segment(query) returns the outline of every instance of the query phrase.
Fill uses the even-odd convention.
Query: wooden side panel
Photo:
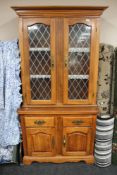
[[[20,115],[21,126],[22,132],[23,146],[24,156],[28,155],[27,154],[27,143],[26,138],[27,138],[25,125],[25,121],[24,118],[25,120],[24,115]]]

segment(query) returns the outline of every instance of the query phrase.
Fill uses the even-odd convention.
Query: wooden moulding
[[[39,163],[46,162],[61,163],[68,162],[78,162],[83,161],[89,164],[93,164],[95,161],[94,162],[94,157],[93,155],[85,156],[59,156],[59,155],[54,157],[50,157],[44,158],[46,157],[40,157],[26,156],[23,157],[23,162],[25,165],[29,165],[33,162],[41,162]]]
[[[37,107],[27,108],[23,108],[23,107],[18,110],[18,114],[98,114],[99,111],[97,106],[91,107],[92,106],[87,107],[77,106],[79,107],[74,107],[70,106],[72,107],[65,107],[67,108],[63,107],[62,108],[58,107],[42,107],[38,108],[40,107],[35,108]]]
[[[108,6],[12,6],[11,8],[15,10],[15,11],[22,10],[104,10],[108,8]]]
[[[100,16],[103,12],[103,11],[109,7],[106,6],[15,6],[11,7],[11,8],[16,11],[16,13],[20,16],[32,16],[32,17],[40,15],[42,16],[46,16],[46,18],[48,13],[51,16],[71,16],[75,14],[75,15],[77,14],[79,16]],[[45,14],[43,14],[43,10],[44,11],[46,10],[47,13]]]

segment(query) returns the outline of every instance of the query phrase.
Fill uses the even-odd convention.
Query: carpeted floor
[[[66,163],[60,164],[42,163],[33,163],[32,165],[28,166],[20,165],[22,166],[14,165],[1,165],[0,168],[0,175],[117,175],[117,166],[112,165],[106,168],[100,168],[94,165],[89,165],[82,163]]]

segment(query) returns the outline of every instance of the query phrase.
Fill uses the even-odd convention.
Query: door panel
[[[92,67],[92,60],[94,59],[93,55],[95,51],[94,47],[93,49],[93,44],[95,44],[95,40],[94,36],[96,31],[95,28],[95,24],[94,20],[88,19],[90,20],[82,19],[64,19],[64,103],[67,104],[90,104],[94,101],[92,101],[93,95],[94,95],[92,90],[90,89],[93,87],[93,83],[92,70],[95,67]]]
[[[26,82],[25,86],[26,90],[26,95],[27,103],[30,104],[54,104],[56,101],[56,80],[55,59],[55,20],[53,19],[47,18],[35,18],[31,19],[25,19],[24,32],[24,54],[25,68],[24,66],[26,77]]]
[[[63,155],[75,155],[73,156],[82,155],[89,155],[90,153],[92,131],[93,130],[89,127],[64,127],[63,132]]]
[[[32,128],[28,128],[26,129],[27,139],[27,143],[28,155],[33,156],[51,156],[55,155],[56,150],[55,146],[56,142],[55,132],[55,128],[37,128],[39,129]]]

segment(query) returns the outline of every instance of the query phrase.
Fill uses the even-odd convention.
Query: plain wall
[[[59,5],[61,6],[63,5],[72,6],[70,5],[75,6],[82,5],[87,6],[85,5],[91,6],[89,5],[96,6],[109,6],[109,8],[105,11],[101,17],[100,42],[101,42],[117,46],[117,0],[18,0],[0,0],[0,40],[12,40],[18,37],[18,18],[14,11],[9,7],[14,6],[18,6],[27,5],[27,6],[31,5],[36,6],[36,5],[41,6],[47,6],[51,5],[55,6]]]

